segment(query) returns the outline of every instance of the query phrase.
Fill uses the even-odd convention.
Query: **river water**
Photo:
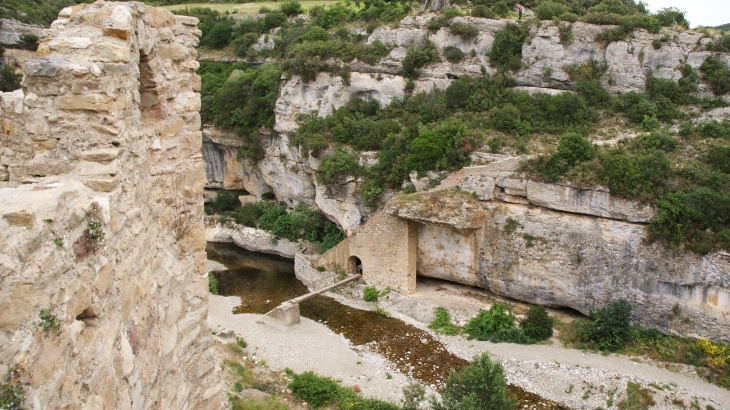
[[[428,333],[394,318],[387,317],[377,313],[348,307],[326,296],[317,296],[299,304],[301,315],[324,324],[334,332],[342,334],[356,346],[362,346],[385,357],[401,372],[429,385],[439,386],[451,370],[457,371],[469,363],[452,354],[437,340]],[[218,281],[219,294],[226,296],[240,296],[242,303],[234,309],[233,314],[250,313],[264,314],[286,300],[308,293],[307,287],[295,278],[293,260],[247,251],[232,244],[209,243],[206,249],[209,259],[225,264],[228,270],[214,274]],[[559,409],[563,407],[514,386],[509,386],[509,394],[518,400],[518,408],[539,409]]]

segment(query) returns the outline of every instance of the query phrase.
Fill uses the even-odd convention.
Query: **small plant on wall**
[[[46,339],[51,331],[55,331],[56,335],[61,335],[61,322],[55,315],[51,313],[50,309],[46,308],[41,310],[39,314],[40,322],[35,325],[43,329],[44,333],[43,337]]]
[[[12,367],[3,378],[0,387],[0,409],[15,410],[22,409],[27,389],[31,386],[29,382],[23,379],[24,368],[21,366]]]
[[[90,210],[86,212],[87,222],[87,226],[82,235],[74,244],[74,251],[78,260],[81,260],[89,254],[94,252],[104,244],[105,236],[104,227],[101,215],[101,208],[99,204],[95,202],[91,204]]]

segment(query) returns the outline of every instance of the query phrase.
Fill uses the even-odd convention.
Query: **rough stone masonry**
[[[99,2],[64,8],[37,47],[40,58],[27,62],[22,90],[0,94],[0,372],[22,367],[22,377],[30,383],[25,406],[40,409],[196,409],[219,408],[225,400],[213,357],[211,331],[206,323],[208,297],[202,219],[203,164],[201,150],[199,78],[195,50],[200,35],[195,18],[179,16],[138,2]]]

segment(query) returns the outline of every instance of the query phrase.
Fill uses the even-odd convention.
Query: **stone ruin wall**
[[[2,114],[0,124],[0,375],[15,367],[24,366],[23,378],[31,383],[26,399],[26,407],[56,409],[195,409],[220,408],[225,401],[213,354],[211,330],[206,323],[208,296],[202,218],[203,161],[201,155],[200,102],[195,45],[200,35],[195,18],[179,16],[135,2],[99,2],[65,8],[38,45],[39,58],[26,63],[22,90],[0,94]],[[89,215],[95,207],[103,223],[104,241],[95,251],[83,239]],[[61,322],[60,331],[45,331],[38,326],[41,309],[47,309]]]

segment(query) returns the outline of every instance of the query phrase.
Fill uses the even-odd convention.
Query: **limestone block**
[[[70,332],[66,329],[62,329],[61,335],[55,335],[49,336],[39,349],[36,359],[29,369],[32,376],[31,382],[33,387],[37,388],[51,377],[56,367],[63,358],[63,353],[70,342]]]
[[[7,118],[3,118],[0,122],[0,124],[2,128],[3,133],[7,134],[8,135],[17,135],[19,130],[18,129],[15,122]]]
[[[79,174],[83,176],[106,175],[116,175],[118,172],[118,161],[114,160],[107,163],[84,161],[80,162]]]
[[[125,108],[126,105],[124,100],[120,98],[114,98],[104,94],[86,94],[84,95],[66,95],[56,98],[55,103],[55,107],[59,109],[76,110],[84,110],[110,112]]]
[[[103,27],[103,36],[114,37],[124,40],[128,40],[131,36],[131,30],[127,28],[123,29],[111,27]]]
[[[158,52],[162,58],[177,61],[183,60],[189,56],[190,52],[188,47],[178,43],[173,43],[171,44],[164,44],[160,45]]]
[[[111,21],[114,28],[119,29],[132,29],[133,18],[132,14],[127,6],[115,6],[110,16]]]
[[[25,75],[31,77],[55,77],[68,62],[65,59],[57,57],[43,57],[25,62],[24,71]]]
[[[394,198],[388,202],[385,208],[385,212],[396,217],[423,223],[429,223],[461,230],[478,228],[484,222],[484,213],[483,206],[472,195],[456,189],[426,192],[400,196]]]
[[[120,148],[99,148],[91,150],[83,151],[80,154],[81,158],[87,161],[98,162],[110,161],[117,158],[121,150]]]
[[[175,24],[175,15],[167,10],[161,8],[151,7],[146,8],[149,23],[151,27],[156,28],[170,27]]]
[[[96,61],[120,63],[121,62],[130,62],[130,48],[121,46],[108,42],[102,42],[95,45],[95,51],[94,56]]]
[[[11,92],[0,92],[0,103],[2,106],[2,110],[7,114],[22,114],[23,110],[24,96],[23,90],[19,89]]]
[[[79,13],[78,17],[84,22],[92,22],[106,19],[110,17],[110,13],[103,11],[84,11],[86,12]]]
[[[199,112],[201,103],[200,94],[192,92],[187,92],[178,94],[173,100],[171,106],[174,109],[179,112]]]
[[[90,188],[98,192],[109,192],[115,189],[119,184],[119,175],[111,177],[105,178],[98,178],[84,181],[84,184]]]
[[[38,151],[45,150],[52,150],[57,146],[58,140],[54,138],[50,138],[42,140],[32,140],[31,144],[34,150]]]
[[[28,228],[33,228],[35,221],[35,215],[24,210],[19,210],[21,211],[4,213],[2,218],[6,219],[11,226],[18,226]]]
[[[0,290],[0,304],[3,308],[0,311],[0,328],[7,329],[11,331],[17,330],[23,322],[29,318],[35,311],[35,307],[37,302],[37,290],[32,284],[26,283],[3,283],[3,286]]]
[[[69,172],[74,166],[73,164],[63,160],[49,159],[39,159],[23,167],[24,173],[27,175],[36,176],[59,175]]]
[[[47,44],[50,49],[55,51],[59,51],[71,48],[72,49],[85,49],[92,45],[92,40],[87,37],[57,37],[48,42]]]

